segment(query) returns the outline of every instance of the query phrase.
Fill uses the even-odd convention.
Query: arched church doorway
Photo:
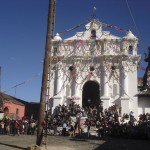
[[[93,108],[94,106],[98,107],[100,102],[100,91],[99,84],[95,81],[88,81],[84,84],[82,94],[82,105],[83,107],[87,106],[91,106]]]

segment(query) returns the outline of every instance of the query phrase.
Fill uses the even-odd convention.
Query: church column
[[[54,92],[54,96],[55,96],[60,93],[57,92],[60,92],[62,87],[62,84],[61,77],[62,79],[61,75],[61,71],[58,67],[57,70],[55,72],[55,83]]]
[[[103,109],[104,107],[103,111],[104,110],[109,107],[109,98],[110,100],[108,92],[109,89],[108,84],[108,72],[106,66],[103,66],[101,72],[102,72],[101,77],[101,82],[102,88],[101,92],[102,92],[101,96],[101,100],[103,103]]]
[[[120,69],[121,69],[120,72],[120,81],[121,79],[120,94],[121,98],[120,101],[121,99],[122,114],[127,113],[131,112],[130,111],[129,106],[129,97],[127,96],[128,92],[128,75],[127,77],[128,74],[127,69],[124,64],[124,62],[122,62],[122,65]]]
[[[56,68],[54,82],[54,98],[57,99],[61,99],[61,95],[62,83],[62,77],[61,73],[62,75],[61,70],[58,65]]]
[[[77,103],[75,104],[80,104],[80,86],[77,84],[80,83],[80,78],[78,78],[77,74],[73,73],[75,74],[72,74],[72,78],[71,87],[71,95],[73,99],[74,97],[74,101]]]
[[[102,72],[103,70],[102,75],[102,82],[101,80],[102,84],[102,96],[104,97],[108,97],[108,74],[106,66],[103,66],[103,68]]]
[[[51,109],[56,109],[54,108],[60,104],[62,104],[61,87],[62,89],[62,79],[61,70],[58,65],[56,68],[54,82],[54,91],[53,104],[53,108]]]
[[[75,96],[76,90],[76,84],[74,80],[74,79],[73,77],[71,84],[71,96]]]
[[[74,95],[78,97],[79,95],[79,90],[78,83],[78,79],[74,80],[76,81],[74,87],[75,88]]]
[[[120,73],[121,77],[121,97],[127,97],[126,93],[127,95],[128,93],[128,80],[127,73],[127,69],[123,66]]]
[[[71,96],[78,96],[79,91],[77,87],[77,84],[78,80],[76,74],[73,74],[72,76],[71,89]]]
[[[57,94],[57,90],[58,92],[57,88],[58,78],[58,70],[56,66],[54,81],[54,96],[58,95]]]
[[[81,81],[82,83],[81,77],[78,77],[76,80],[77,84],[76,82],[76,88],[75,95],[78,97],[80,97],[80,91]]]

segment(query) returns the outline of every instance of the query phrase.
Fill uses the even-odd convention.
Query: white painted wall
[[[57,47],[58,53],[54,52],[52,56],[63,56],[68,58],[60,62],[62,64],[57,66],[61,71],[61,82],[57,77],[57,71],[53,70],[52,73],[52,77],[50,85],[50,96],[53,97],[53,102],[50,107],[54,109],[58,104],[68,104],[71,102],[66,98],[73,96],[79,97],[75,101],[82,106],[82,89],[87,79],[85,80],[86,77],[89,73],[89,66],[92,65],[96,68],[100,68],[93,71],[93,75],[90,80],[94,80],[101,84],[100,95],[102,102],[103,100],[103,105],[104,109],[112,105],[117,104],[122,108],[123,113],[128,113],[131,111],[133,111],[136,118],[138,117],[138,98],[136,97],[137,91],[137,69],[134,63],[136,58],[136,63],[139,61],[136,57],[137,55],[137,39],[130,31],[126,36],[122,38],[115,36],[111,34],[107,31],[102,31],[102,25],[94,23],[95,24],[87,23],[86,28],[90,29],[83,32],[78,32],[72,37],[66,39],[62,42],[60,37],[56,36],[53,41],[52,51]],[[83,83],[79,85],[75,84],[71,84],[71,79],[70,72],[67,68],[72,65],[73,61],[72,58],[67,57],[75,54],[75,59],[74,63],[79,74],[78,73],[77,83]],[[96,31],[96,40],[103,40],[103,42],[95,43],[90,42],[89,38],[93,29],[97,30]],[[113,77],[111,67],[112,63],[117,67],[115,71],[117,74],[118,81]],[[128,55],[128,50],[130,45],[134,46],[133,47],[133,52],[127,57],[123,57],[122,54]],[[125,79],[122,73],[123,69],[121,65],[126,65],[125,72]],[[58,96],[54,94],[57,89],[62,89]],[[59,64],[59,63],[57,59],[51,63],[54,65]],[[116,85],[117,89],[115,96],[114,93],[114,85]],[[122,87],[126,90],[127,95],[123,93]],[[140,104],[139,111],[141,106],[146,107],[146,105],[142,106],[142,102],[139,100]],[[113,57],[104,57],[104,55],[113,55]],[[84,42],[78,42],[75,40],[84,40]],[[145,112],[150,109],[145,107]],[[123,60],[125,60],[125,64],[121,64]],[[59,82],[53,81],[57,78]]]
[[[138,102],[138,108],[139,112],[138,115],[142,113],[150,113],[150,97],[139,97]]]

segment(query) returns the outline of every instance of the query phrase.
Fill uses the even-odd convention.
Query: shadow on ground
[[[90,144],[93,144],[95,148],[91,150],[114,150],[112,149],[117,150],[150,150],[150,139],[134,139],[118,138],[109,138],[111,137],[106,138],[90,137],[91,138],[85,137],[75,137],[69,140],[73,141],[86,142],[88,143],[90,140]],[[93,139],[93,143],[92,141]],[[102,141],[104,142],[101,142]]]
[[[131,139],[123,139],[120,138],[116,139],[110,139],[105,141],[107,142],[105,142],[94,150],[113,150],[111,149],[120,150],[149,150],[150,148],[150,141],[146,140],[139,140],[135,139],[137,140]]]
[[[2,143],[0,141],[0,145],[2,145],[14,148],[22,150],[25,150],[26,148],[14,145]]]

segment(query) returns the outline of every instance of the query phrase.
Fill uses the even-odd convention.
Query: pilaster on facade
[[[129,97],[121,97],[120,100],[121,100],[121,104],[122,112],[121,112],[123,116],[124,112],[125,114],[129,114],[130,112],[130,101]]]
[[[54,96],[60,95],[62,86],[62,75],[61,71],[57,65],[57,67],[55,71],[54,85]]]
[[[108,97],[101,96],[100,98],[102,102],[103,108],[104,110],[110,107],[110,98]]]
[[[102,94],[101,92],[102,97],[110,97],[108,95],[108,90],[109,92],[108,88],[109,89],[108,84],[109,77],[108,79],[109,76],[108,75],[109,73],[107,69],[106,64],[103,64],[102,69],[101,79],[102,89]]]
[[[121,92],[121,97],[124,97],[122,98],[127,97],[128,93],[128,74],[127,69],[124,65],[123,68],[122,68],[120,73],[121,77],[121,81],[120,88],[121,86],[120,90],[121,88],[120,94]]]
[[[49,100],[53,101],[52,104],[51,108],[52,114],[55,114],[55,110],[58,105],[62,105],[63,103],[63,98],[60,96],[55,96]]]

